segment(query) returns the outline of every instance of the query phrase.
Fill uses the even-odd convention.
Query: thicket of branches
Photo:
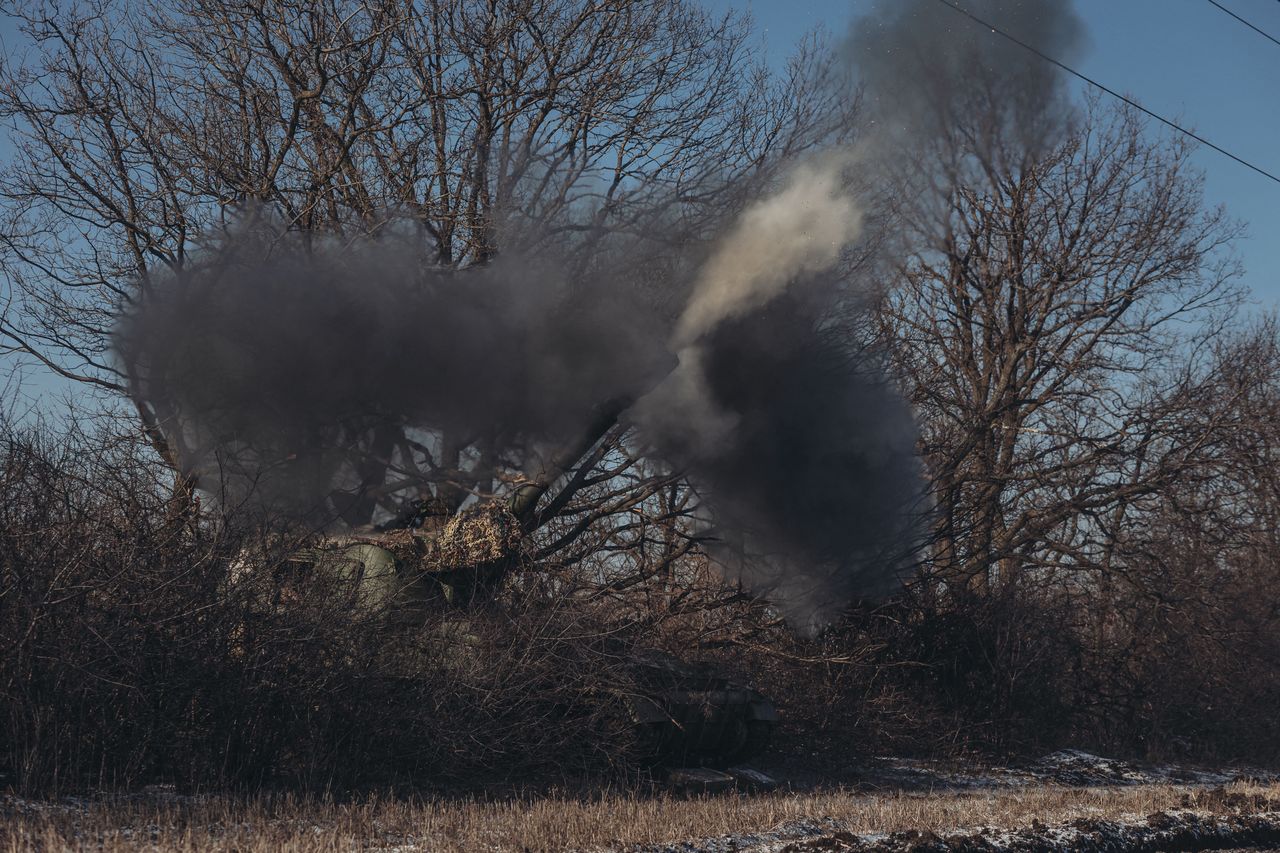
[[[640,690],[626,664],[638,637],[594,606],[574,606],[528,587],[507,606],[435,613],[406,626],[351,607],[352,590],[322,576],[298,584],[287,558],[308,543],[307,534],[278,529],[268,542],[215,521],[194,529],[172,510],[162,471],[143,443],[77,429],[54,432],[5,424],[0,446],[0,766],[7,783],[26,790],[112,789],[163,779],[192,787],[282,785],[329,791],[356,786],[526,784],[641,772],[649,759],[632,728],[622,698]]]
[[[622,423],[605,423],[529,496],[536,503],[522,569],[474,623],[484,655],[440,654],[441,625],[405,635],[343,612],[321,588],[294,600],[274,589],[287,546],[260,559],[270,606],[231,582],[246,539],[235,519],[196,512],[155,401],[136,399],[110,352],[110,329],[159,268],[181,268],[200,232],[249,202],[265,206],[300,233],[375,233],[392,214],[420,221],[439,266],[482,265],[510,240],[550,241],[588,266],[600,242],[663,220],[695,243],[792,158],[847,139],[857,129],[856,100],[832,83],[840,65],[814,40],[778,75],[756,61],[746,20],[710,18],[686,2],[655,0],[289,4],[202,1],[26,10],[35,55],[0,68],[0,114],[19,128],[14,155],[0,175],[0,259],[11,299],[0,323],[6,349],[125,400],[130,415],[101,433],[5,427],[0,469],[0,693],[6,716],[0,763],[25,786],[172,778],[336,784],[404,779],[466,780],[546,770],[559,760],[587,770],[624,766],[628,737],[599,686],[627,689],[616,646],[593,641],[600,636],[734,662],[775,696],[788,723],[782,751],[822,746],[835,762],[871,750],[1034,750],[1070,743],[1147,756],[1275,760],[1280,673],[1277,429],[1280,357],[1274,324],[1241,314],[1243,293],[1230,250],[1238,226],[1205,205],[1187,145],[1154,132],[1132,113],[1087,102],[1052,144],[1021,149],[981,112],[959,117],[933,156],[947,177],[924,204],[883,193],[849,276],[877,301],[876,331],[917,414],[932,509],[916,572],[898,597],[877,609],[858,605],[817,640],[793,638],[768,602],[719,577],[699,546],[698,496],[677,473],[643,459]],[[357,437],[378,476],[458,509],[471,492],[495,492],[503,479],[481,437],[437,435],[435,456],[402,435]],[[370,677],[389,642],[422,645],[414,678]]]
[[[68,377],[125,397],[160,456],[182,471],[174,418],[162,400],[144,399],[110,348],[116,319],[147,294],[154,280],[187,267],[202,240],[252,207],[302,234],[371,235],[407,218],[423,230],[423,263],[450,270],[484,264],[500,250],[531,257],[552,248],[573,273],[598,265],[609,240],[652,241],[656,259],[671,236],[694,243],[740,204],[745,193],[790,158],[840,137],[852,105],[823,83],[835,73],[831,58],[812,43],[780,74],[767,71],[752,45],[748,23],[736,14],[717,19],[685,0],[523,0],[511,4],[457,0],[377,3],[186,2],[133,5],[97,2],[62,8],[36,2],[18,10],[34,52],[9,59],[0,76],[0,113],[16,122],[15,155],[1,176],[3,267],[21,309],[7,312],[0,328],[6,346]],[[493,491],[501,436],[437,434],[431,443],[381,424],[344,437],[364,483],[401,482],[363,507],[366,522],[379,507],[397,513],[406,494],[431,494],[455,509],[473,489]]]

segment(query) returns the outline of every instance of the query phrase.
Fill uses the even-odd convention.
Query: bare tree
[[[1038,152],[998,150],[980,133],[955,132],[947,152],[952,180],[939,207],[920,206],[905,216],[919,248],[906,258],[888,301],[885,332],[896,342],[900,370],[920,413],[936,508],[932,564],[953,591],[1013,582],[1028,570],[1110,571],[1118,535],[1149,500],[1195,470],[1224,436],[1220,421],[1200,414],[1206,370],[1202,352],[1239,300],[1234,263],[1224,250],[1238,229],[1219,211],[1204,211],[1187,144],[1150,137],[1136,115],[1090,104],[1066,138]]]
[[[778,163],[846,133],[852,103],[827,84],[836,67],[818,41],[807,40],[783,74],[770,73],[751,49],[749,21],[736,15],[715,19],[686,0],[397,0],[377,3],[184,0],[127,5],[95,0],[66,8],[42,2],[17,8],[32,49],[0,67],[0,113],[16,127],[15,153],[0,178],[5,208],[0,250],[12,300],[0,323],[5,349],[37,359],[59,374],[127,398],[153,447],[175,470],[182,470],[173,412],[140,395],[109,347],[112,325],[163,276],[186,267],[208,238],[248,205],[266,209],[287,231],[358,237],[407,216],[423,228],[425,262],[444,269],[482,265],[504,250],[534,253],[549,245],[589,267],[610,235],[650,241],[653,222],[679,223],[682,239],[698,239],[741,200],[730,187],[768,178]],[[418,435],[382,429],[349,436],[361,482],[386,484],[356,501],[347,520],[367,523],[379,505],[394,511],[407,491],[433,495],[455,511],[470,494],[492,492],[509,479],[496,448],[471,435]],[[609,477],[578,465],[615,460],[614,474],[635,470],[606,405],[601,420],[517,497],[517,514],[532,528],[576,510],[575,491],[607,482],[625,490],[577,516],[569,531],[584,529],[608,506],[626,512],[665,488],[669,476]],[[557,479],[564,490],[535,514],[533,508]]]
[[[1129,506],[1122,523],[1109,530],[1111,555],[1104,582],[1077,586],[1073,593],[1089,656],[1083,674],[1086,711],[1101,723],[1110,719],[1114,737],[1148,743],[1150,749],[1183,753],[1228,748],[1266,749],[1272,735],[1264,721],[1233,710],[1271,706],[1278,687],[1265,673],[1274,672],[1280,655],[1276,640],[1280,614],[1275,605],[1277,484],[1275,478],[1277,378],[1280,373],[1274,320],[1266,318],[1253,325],[1224,335],[1205,348],[1201,376],[1183,400],[1179,419],[1184,435],[1200,436],[1200,448],[1163,487]]]

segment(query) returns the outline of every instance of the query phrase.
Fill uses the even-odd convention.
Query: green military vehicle
[[[466,656],[472,636],[465,606],[491,597],[507,575],[519,549],[523,534],[517,520],[507,507],[491,504],[453,514],[429,501],[388,528],[328,537],[318,544],[291,553],[286,562],[296,578],[324,576],[356,611],[402,626],[422,624],[427,613],[458,613],[442,623],[441,654]],[[640,748],[653,765],[726,767],[752,759],[766,748],[779,718],[767,697],[708,665],[694,665],[657,651],[627,652],[621,654],[632,690],[601,688],[614,696],[634,724]]]

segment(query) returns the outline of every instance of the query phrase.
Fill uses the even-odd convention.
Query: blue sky
[[[1076,67],[1080,71],[1135,98],[1149,108],[1193,128],[1217,144],[1275,174],[1280,172],[1280,48],[1204,0],[1075,0],[1089,31],[1090,45]],[[1248,223],[1249,236],[1236,247],[1258,311],[1280,308],[1280,186],[1208,149],[1200,149],[1195,160],[1205,173],[1207,202],[1224,205],[1231,215]],[[820,25],[838,36],[871,0],[702,0],[711,10],[748,10],[756,20],[771,56],[781,60],[807,31]],[[1280,39],[1280,3],[1275,0],[1219,0],[1222,5]],[[7,51],[21,45],[10,19],[0,16],[0,36]],[[32,373],[26,386],[30,396],[45,396],[57,385]],[[938,15],[956,15],[938,3]],[[0,127],[0,157],[7,147]]]
[[[1073,68],[1103,84],[1136,99],[1146,107],[1192,129],[1209,140],[1268,171],[1280,176],[1280,47],[1203,0],[1076,0],[1075,5],[1089,32],[1089,47]],[[1205,174],[1207,203],[1225,206],[1230,215],[1247,223],[1250,235],[1237,246],[1258,310],[1280,309],[1280,185],[1210,150],[1201,148],[1194,159]],[[818,25],[842,35],[853,18],[871,5],[869,0],[704,0],[704,5],[717,10],[749,10],[765,35],[770,53],[781,56],[808,30]],[[1280,40],[1280,3],[1275,0],[1217,0],[1220,4]],[[938,3],[938,15],[961,17]]]

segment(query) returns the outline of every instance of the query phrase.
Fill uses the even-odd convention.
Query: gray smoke
[[[323,524],[343,512],[334,502],[382,484],[360,482],[359,459],[393,453],[378,442],[404,428],[440,431],[514,451],[572,440],[602,402],[642,392],[670,367],[658,345],[665,332],[654,310],[623,288],[584,286],[551,259],[508,256],[464,273],[431,270],[421,253],[425,241],[409,227],[353,242],[280,231],[255,216],[245,216],[208,248],[201,261],[176,274],[155,277],[146,300],[120,324],[117,351],[129,370],[135,393],[156,405],[187,469],[223,503],[249,503]]]
[[[838,149],[812,161],[799,163],[785,176],[782,188],[747,205],[701,269],[692,294],[677,323],[673,344],[677,350],[690,346],[725,321],[768,303],[796,280],[797,276],[830,270],[839,260],[842,252],[858,235],[863,214],[842,180],[844,168],[852,156]]]
[[[895,169],[919,165],[919,159],[947,155],[944,149],[983,150],[988,157],[1019,159],[1034,155],[1060,137],[1073,112],[1062,71],[1032,53],[936,0],[879,0],[868,14],[854,21],[843,48],[865,90],[866,119],[873,128],[869,142],[877,150],[879,165]],[[1070,0],[958,0],[957,6],[1044,53],[1068,64],[1078,58],[1087,42],[1085,29]],[[934,164],[945,169],[956,163]],[[951,180],[955,175],[932,175]]]
[[[639,403],[632,418],[668,443],[684,448],[686,452],[715,452],[733,439],[737,414],[720,406],[708,382],[706,338],[724,324],[771,303],[801,277],[828,271],[837,265],[845,249],[860,233],[863,212],[849,193],[844,174],[853,157],[850,151],[838,150],[791,167],[777,190],[747,204],[698,269],[687,303],[679,315],[669,346],[679,362],[665,380]]]
[[[777,191],[746,207],[703,263],[673,258],[660,299],[627,277],[643,260],[622,251],[585,272],[546,253],[534,258],[503,254],[484,267],[452,272],[431,269],[416,247],[426,242],[408,226],[375,239],[348,241],[286,232],[250,216],[209,242],[199,261],[177,274],[153,276],[148,296],[119,326],[116,346],[137,394],[155,404],[189,471],[225,504],[246,503],[324,523],[341,514],[340,500],[383,485],[361,481],[360,459],[395,452],[382,437],[438,429],[488,446],[494,460],[529,460],[532,449],[571,445],[608,401],[640,400],[626,415],[651,453],[685,472],[707,501],[725,568],[784,606],[796,622],[809,624],[850,598],[892,590],[896,578],[884,554],[917,486],[910,412],[884,380],[876,357],[855,352],[822,318],[838,309],[833,269],[858,227],[856,208],[840,187],[838,157],[788,172]],[[688,309],[663,310],[664,303],[688,293]],[[820,192],[806,200],[796,190],[818,180]],[[760,242],[772,238],[780,252],[760,254]]]
[[[850,192],[846,171],[857,160],[849,150],[837,150],[792,168],[777,190],[747,205],[698,271],[690,299],[678,319],[671,344],[679,365],[629,414],[647,439],[689,476],[713,508],[718,543],[708,549],[727,571],[757,591],[765,591],[796,627],[809,633],[857,597],[878,598],[897,587],[896,569],[909,546],[921,483],[914,456],[916,431],[908,406],[888,383],[877,355],[867,350],[852,356],[847,327],[823,330],[823,313],[838,307],[847,320],[864,316],[868,305],[858,296],[837,306],[839,289],[832,273],[861,229],[862,211]]]
[[[816,627],[851,599],[889,593],[917,528],[920,480],[911,410],[885,376],[884,353],[849,330],[866,329],[872,300],[845,272],[846,253],[868,221],[882,222],[850,188],[852,173],[939,174],[916,166],[985,110],[992,139],[1009,128],[1025,153],[1052,136],[1069,116],[1060,80],[1048,66],[933,1],[894,0],[856,23],[844,47],[865,88],[871,125],[856,156],[842,149],[796,164],[705,247],[673,241],[668,257],[613,247],[586,264],[549,252],[500,254],[484,267],[451,272],[432,268],[412,224],[354,241],[286,232],[260,216],[248,215],[227,231],[208,236],[199,260],[178,273],[154,273],[142,299],[120,323],[115,344],[136,395],[153,404],[185,467],[223,502],[253,504],[326,523],[385,484],[370,479],[360,460],[398,458],[397,435],[420,436],[428,453],[442,451],[423,436],[444,431],[476,448],[476,465],[533,467],[539,453],[574,443],[605,405],[636,401],[624,415],[649,453],[685,473],[708,507],[713,556],[751,588],[771,595],[798,627]],[[1065,3],[988,0],[968,7],[1037,45],[1066,57],[1081,40],[1079,25]]]
[[[646,434],[656,436],[663,453],[687,473],[714,510],[719,544],[709,552],[754,590],[765,590],[798,629],[817,629],[853,598],[875,599],[895,590],[904,555],[910,552],[919,509],[921,476],[915,456],[916,428],[908,406],[886,378],[880,355],[870,349],[851,354],[846,329],[823,329],[820,317],[832,284],[829,278],[802,279],[759,311],[722,322],[699,344],[696,368],[704,397],[693,406],[695,411],[711,409],[733,425],[710,443],[704,435],[690,434],[675,412],[686,411],[676,399],[656,388],[654,410],[666,413],[660,421],[646,420],[648,406],[636,407]]]

